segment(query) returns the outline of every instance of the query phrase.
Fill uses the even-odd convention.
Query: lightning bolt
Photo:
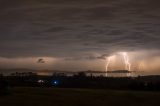
[[[108,68],[111,62],[111,59],[115,56],[110,56],[105,58],[106,60],[106,77],[107,75]]]
[[[131,63],[129,61],[129,57],[127,53],[128,52],[119,52],[119,54],[123,56],[124,61],[125,65],[125,69],[129,71],[131,71]],[[110,63],[111,65],[112,58],[113,60],[116,55],[111,55],[113,56],[105,57],[106,65],[106,77],[107,75],[108,70]],[[130,76],[130,73],[127,75]]]
[[[106,67],[106,73],[108,71],[108,67],[111,61],[111,57],[106,57],[106,62],[107,60]]]
[[[131,71],[131,63],[129,61],[129,57],[127,53],[125,52],[123,52],[121,53],[124,59],[125,65],[125,69],[129,71]]]

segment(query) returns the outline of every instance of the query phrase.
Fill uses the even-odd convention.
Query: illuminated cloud
[[[140,55],[139,58],[143,58],[148,59],[156,55],[159,57],[160,43],[160,30],[160,9],[159,7],[160,1],[156,0],[142,0],[138,1],[130,0],[101,0],[103,1],[95,0],[75,0],[77,1],[70,0],[64,1],[66,0],[39,0],[30,1],[26,0],[16,0],[8,2],[7,0],[1,0],[0,7],[1,7],[0,12],[0,47],[1,51],[0,53],[0,57],[7,58],[22,58],[41,57],[45,57],[64,58],[61,63],[55,63],[64,65],[63,61],[82,61],[82,63],[86,61],[94,61],[98,58],[100,59],[96,61],[103,61],[105,56],[109,56],[115,53],[122,51],[134,53],[135,52]],[[132,61],[139,56],[137,55],[133,57]],[[154,55],[152,51],[158,51]],[[140,51],[145,51],[149,53],[147,53]],[[60,66],[58,65],[53,68]]]

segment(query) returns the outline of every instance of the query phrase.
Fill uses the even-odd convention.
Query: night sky
[[[126,52],[129,57],[129,61],[131,64],[131,70],[144,71],[153,74],[160,74],[160,0],[0,0],[0,68],[26,68],[33,69],[70,70],[74,71],[85,70],[97,70],[101,71],[105,70],[106,59],[103,59],[116,54],[116,61],[112,61],[109,67],[110,70],[122,69],[124,68],[123,59],[119,54],[119,52]]]

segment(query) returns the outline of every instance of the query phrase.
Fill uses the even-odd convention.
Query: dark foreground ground
[[[124,91],[100,90],[80,89],[68,89],[50,88],[12,88],[14,89],[10,89],[10,93],[8,95],[0,97],[0,106],[159,106],[160,104],[160,92],[150,92],[130,91]]]

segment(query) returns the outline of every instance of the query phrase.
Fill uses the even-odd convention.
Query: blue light
[[[52,80],[51,82],[53,86],[55,86],[59,85],[59,80]]]
[[[57,84],[57,81],[54,81],[54,84]]]

